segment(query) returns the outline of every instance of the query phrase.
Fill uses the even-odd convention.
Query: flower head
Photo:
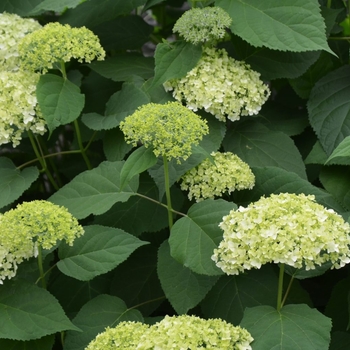
[[[46,130],[46,123],[37,104],[36,91],[36,85],[39,80],[39,74],[20,70],[18,71],[4,71],[0,72],[0,103],[2,107],[0,110],[0,145],[12,142],[14,148],[20,143],[22,134],[26,130],[30,130],[35,134],[44,134]]]
[[[4,13],[0,13],[0,39],[1,37],[0,46],[0,65],[2,69],[7,71],[18,70],[19,64],[19,60],[18,45],[19,41],[23,38],[28,34],[37,30],[41,28],[41,26],[38,22],[33,19],[25,19],[15,14]]]
[[[19,50],[23,68],[33,71],[42,71],[44,74],[48,69],[52,69],[55,64],[62,62],[69,62],[72,58],[76,59],[80,62],[84,61],[90,63],[93,59],[103,60],[105,56],[105,52],[101,46],[98,37],[91,31],[85,27],[77,28],[71,28],[68,24],[62,25],[56,22],[52,22],[47,24],[39,30],[28,35],[23,38],[19,45]]]
[[[164,88],[168,91],[173,91],[173,95],[176,100],[184,102],[189,109],[196,111],[202,108],[216,117],[219,121],[226,121],[226,117],[232,121],[239,120],[241,116],[254,115],[258,113],[270,94],[268,87],[260,80],[260,74],[252,70],[249,65],[231,58],[224,49],[219,50],[212,48],[205,48],[203,54],[196,67],[189,71],[185,77],[177,79],[170,80],[164,83]]]
[[[171,349],[178,349],[195,350],[205,348],[211,349],[232,350],[251,350],[250,343],[254,340],[248,331],[240,327],[236,327],[220,319],[211,319],[207,320],[194,316],[182,315],[180,316],[167,316],[161,321],[149,327],[142,336],[136,350]]]
[[[193,8],[185,12],[177,21],[173,29],[173,33],[179,33],[186,41],[194,44],[203,43],[214,43],[225,36],[225,28],[228,28],[231,24],[232,20],[227,12],[219,7],[207,7],[203,8]]]
[[[218,152],[211,153],[212,159],[206,159],[196,167],[190,170],[181,177],[181,190],[189,190],[188,196],[191,201],[193,197],[197,202],[204,199],[209,198],[214,199],[215,196],[220,196],[225,192],[230,193],[235,190],[252,189],[255,182],[255,177],[249,166],[236,155],[230,152],[222,153]]]
[[[320,265],[329,261],[333,264],[332,268],[340,268],[350,262],[350,225],[344,221],[341,216],[317,203],[312,195],[282,193],[262,198],[256,202],[250,204],[247,208],[241,207],[236,211],[231,211],[219,225],[224,232],[222,240],[212,257],[216,264],[220,268],[227,274],[236,274],[254,268],[260,268],[263,264],[272,262],[285,264],[297,268],[315,269],[316,265]]]
[[[111,328],[107,327],[103,333],[98,334],[94,340],[89,343],[85,350],[117,350],[115,349],[124,350],[135,350],[138,344],[143,333],[147,330],[149,326],[140,322],[125,321],[118,324],[115,328]]]
[[[124,134],[127,143],[131,143],[136,146],[137,142],[141,141],[145,147],[153,146],[153,151],[156,156],[164,156],[170,161],[173,157],[179,161],[180,157],[185,160],[190,156],[192,145],[197,145],[204,135],[208,133],[208,129],[207,122],[188,109],[177,102],[169,102],[166,104],[160,104],[150,103],[142,106],[130,116],[126,117],[124,121],[120,123],[120,128]]]
[[[75,238],[81,236],[84,232],[83,228],[79,225],[76,219],[64,208],[47,201],[40,200],[29,202],[25,202],[6,212],[0,216],[0,282],[4,279],[13,277],[16,273],[17,265],[26,259],[37,255],[38,245],[45,249],[49,249],[56,245],[57,241],[65,240],[71,246]]]

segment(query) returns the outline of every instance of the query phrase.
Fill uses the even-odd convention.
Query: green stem
[[[42,249],[42,248],[39,244],[38,247],[38,265],[40,274],[40,278],[42,285],[43,288],[46,289],[45,272],[44,274],[43,266]]]
[[[283,307],[284,303],[285,305],[286,300],[291,288],[292,284],[294,280],[294,279],[293,275],[290,280],[286,291],[281,304],[281,307]]]
[[[53,177],[51,173],[47,167],[46,161],[39,144],[36,140],[33,134],[30,130],[27,131],[28,135],[35,154],[42,167],[42,171],[44,171],[53,187],[58,191],[59,187]],[[38,148],[37,146],[38,143]]]
[[[64,61],[60,61],[60,65],[61,69],[60,70],[64,79],[67,79],[67,77],[65,65]]]
[[[80,151],[86,164],[88,169],[91,170],[92,168],[90,161],[86,154],[86,150],[83,146],[80,129],[79,125],[77,120],[74,120],[74,125],[76,133],[78,143]]]
[[[170,231],[173,225],[173,215],[171,201],[170,189],[169,172],[168,161],[166,157],[167,156],[163,156],[164,169],[165,185],[165,190],[167,203],[168,217],[169,227]]]
[[[284,269],[285,265],[284,264],[280,264],[279,278],[278,285],[277,302],[277,311],[280,311],[283,305],[282,302],[283,285]]]
[[[332,0],[327,0],[327,8],[331,8]]]

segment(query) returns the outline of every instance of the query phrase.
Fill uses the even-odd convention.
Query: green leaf
[[[98,334],[103,332],[106,327],[114,327],[119,323],[123,321],[137,321],[142,322],[143,318],[139,311],[135,309],[128,309],[123,301],[119,298],[107,295],[100,295],[84,305],[73,321],[78,327],[82,329],[81,333],[69,331],[66,333],[65,344],[65,350],[84,350],[91,340],[93,340]]]
[[[350,172],[350,166],[331,166],[329,167],[323,167],[319,178],[321,182],[325,189],[335,197],[340,203],[346,207],[346,209],[350,210],[350,184],[349,180]]]
[[[122,190],[127,183],[136,175],[141,173],[156,164],[158,158],[154,154],[152,148],[146,148],[142,146],[137,149],[128,157],[121,170],[120,177],[120,189]]]
[[[138,178],[134,177],[122,192],[120,189],[120,172],[123,166],[124,162],[112,162],[104,161],[96,168],[83,172],[78,175],[69,183],[60,189],[49,198],[50,201],[58,205],[65,206],[70,212],[74,216],[79,219],[84,218],[91,214],[97,215],[102,214],[112,207],[112,205],[119,201],[123,202],[128,200],[137,191],[138,185]]]
[[[119,128],[106,131],[103,140],[103,148],[106,159],[112,162],[117,161],[122,161],[125,156],[133,147],[131,144],[127,144],[124,139],[124,135]]]
[[[240,60],[243,60],[251,66],[251,68],[259,72],[262,76],[262,80],[270,80],[284,78],[296,78],[302,75],[317,60],[320,55],[320,51],[306,52],[286,52],[264,48],[251,46],[249,43],[243,40],[238,36],[234,35],[232,39],[235,50],[238,55]]]
[[[317,82],[311,92],[310,98],[308,102],[308,107],[310,123],[317,135],[321,144],[329,157],[335,149],[349,134],[350,122],[350,102],[349,98],[350,90],[350,66],[346,65],[333,71],[325,76]]]
[[[4,12],[13,13],[23,17],[29,14],[42,0],[29,0],[25,1],[21,0],[2,0],[0,3],[0,13]]]
[[[216,5],[221,7],[229,13],[233,21],[231,27],[232,32],[238,35],[253,46],[260,47],[264,46],[276,50],[298,52],[324,50],[332,53],[327,43],[325,28],[325,24],[320,12],[320,8],[317,0],[271,0],[267,2],[258,0],[217,0]]]
[[[78,238],[74,242],[74,247],[64,243],[59,246],[59,258],[61,259],[56,265],[62,273],[82,281],[87,281],[99,275],[107,272],[111,270],[127,259],[132,252],[141,246],[149,242],[144,242],[133,236],[119,229],[96,225],[84,226],[85,231],[84,235]]]
[[[153,6],[160,3],[164,2],[166,0],[147,0],[145,6],[144,4],[143,12],[144,12]]]
[[[334,164],[343,165],[350,165],[350,136],[346,136],[328,158],[325,163],[328,165]]]
[[[74,330],[79,331],[79,328],[73,325],[65,315],[63,310],[55,298],[47,291],[33,284],[20,280],[8,280],[0,287],[0,324],[2,325],[0,329],[0,338],[26,341],[27,340],[37,339],[47,335],[66,330]]]
[[[172,258],[170,254],[170,248],[168,243],[166,240],[160,247],[158,253],[158,274],[162,287],[167,298],[175,310],[179,314],[184,314],[197,305],[202,300],[218,279],[218,276],[208,276],[200,275],[195,273]]]
[[[78,118],[84,106],[85,100],[84,95],[80,93],[80,89],[68,80],[56,75],[50,74],[40,75],[40,79],[38,83],[36,92],[39,105],[48,126],[50,133],[59,126],[67,124]]]
[[[329,350],[348,350],[350,347],[350,334],[347,332],[333,332],[332,335],[331,342]]]
[[[110,293],[124,300],[126,304],[130,306],[139,305],[138,309],[144,316],[149,315],[157,309],[157,308],[165,299],[164,293],[161,287],[157,273],[157,248],[151,245],[147,245],[141,247],[134,252],[125,262],[121,264],[115,269],[113,278],[111,284]]]
[[[172,257],[184,266],[199,274],[211,275],[221,275],[223,273],[215,264],[211,259],[214,250],[222,239],[223,232],[218,226],[222,220],[223,216],[228,214],[230,210],[237,208],[234,203],[227,202],[221,199],[217,200],[210,200],[210,199],[195,204],[191,206],[186,216],[178,220],[174,225],[171,230],[169,241]]]
[[[35,167],[31,167],[25,168],[21,171],[18,169],[16,167],[10,159],[4,157],[0,157],[0,194],[1,192],[0,201],[0,208],[12,203],[22,195],[39,176],[39,170]]]
[[[143,173],[140,177],[140,186],[138,190],[138,195],[133,196],[126,202],[114,204],[110,210],[104,214],[100,215],[95,218],[94,223],[109,226],[120,228],[138,237],[142,232],[156,232],[168,226],[167,212],[165,208],[157,203],[143,197],[144,195],[152,200],[158,197],[158,193],[157,186],[147,173]],[[178,198],[178,196],[174,197],[174,192],[172,191],[171,195],[176,204],[181,202]]]
[[[112,95],[106,105],[105,117],[95,113],[84,114],[82,118],[83,123],[91,129],[94,130],[108,130],[119,126],[120,122],[133,113],[140,106],[150,102],[149,96],[133,83],[124,83],[122,89],[116,93]]]
[[[75,9],[70,9],[63,14],[60,19],[60,23],[67,23],[74,27],[80,27],[85,26],[89,28],[92,28],[102,23],[107,22],[119,16],[130,14],[131,11],[144,4],[146,0],[127,0],[129,1],[121,0],[88,0],[90,1],[85,1]]]
[[[327,156],[321,145],[319,141],[318,142],[317,140],[312,149],[304,161],[305,164],[319,164],[324,165],[327,160]]]
[[[151,57],[145,57],[137,54],[131,53],[126,54],[122,54],[108,58],[103,61],[96,61],[89,64],[89,67],[96,72],[104,77],[111,79],[115,81],[125,81],[134,75],[139,76],[145,79],[151,78],[154,73],[154,59]]]
[[[237,154],[240,158],[251,166],[275,166],[296,173],[302,178],[307,179],[304,163],[300,154],[292,139],[283,133],[270,130],[263,125],[257,122],[244,122],[233,128],[228,132],[223,142],[225,150]]]
[[[153,27],[145,22],[141,16],[135,15],[116,17],[114,20],[104,23],[95,27],[93,31],[99,38],[102,46],[106,51],[115,50],[136,50],[141,48],[143,44],[150,40],[150,36],[153,30]]]
[[[162,43],[157,45],[155,53],[155,75],[151,86],[160,85],[168,80],[178,78],[185,76],[187,72],[194,68],[201,57],[202,53],[202,50],[200,46],[195,46],[184,41],[179,41],[172,43]]]
[[[306,270],[305,268],[299,269],[286,265],[285,267],[285,271],[288,275],[293,276],[293,278],[301,280],[314,277],[321,276],[331,268],[332,264],[331,262],[327,262],[320,266],[316,265],[316,268],[311,270]]]
[[[200,305],[203,313],[206,318],[220,318],[235,325],[241,322],[245,308],[261,305],[275,305],[277,298],[277,291],[278,279],[276,273],[270,265],[266,265],[257,270],[251,270],[237,276],[222,276]]]
[[[4,339],[0,339],[0,348],[5,350],[29,350],[27,349],[34,350],[52,350],[55,339],[55,335],[51,335],[38,339],[24,342],[22,341],[10,340]]]
[[[273,193],[275,194],[284,193],[294,193],[299,194],[301,193],[315,195],[317,202],[328,208],[331,208],[340,213],[344,211],[343,207],[327,192],[311,184],[294,173],[275,167],[263,167],[259,168],[257,167],[252,169],[256,178],[256,182],[254,188],[248,191],[244,190],[236,193],[235,197],[236,201],[248,204],[248,203],[259,200],[263,196],[267,196]]]
[[[69,8],[74,8],[80,4],[82,0],[44,0],[34,8],[30,13],[31,16],[35,15],[41,12],[47,11],[62,12],[66,9]]]
[[[279,312],[271,306],[259,306],[245,309],[244,317],[240,325],[248,330],[252,335],[254,339],[252,346],[255,350],[277,349],[284,350],[293,350],[297,349],[310,350],[328,350],[330,341],[331,320],[315,309],[311,309],[306,304],[296,305],[291,304],[283,307]]]

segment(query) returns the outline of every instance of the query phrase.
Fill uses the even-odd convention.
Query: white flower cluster
[[[177,21],[174,26],[173,31],[174,33],[178,33],[188,42],[190,42],[195,45],[201,43],[214,43],[225,36],[225,28],[228,28],[232,24],[232,20],[227,12],[221,8],[214,6],[215,7],[193,8],[185,12]]]
[[[19,145],[24,131],[30,130],[35,134],[44,134],[46,130],[46,123],[37,104],[36,91],[36,86],[39,80],[39,74],[21,70],[20,68],[20,59],[18,49],[19,42],[28,34],[40,29],[41,25],[33,19],[24,19],[15,14],[2,13],[0,16],[0,63],[1,67],[0,72],[0,102],[1,106],[0,113],[0,145],[10,143],[15,147]]]
[[[281,194],[264,197],[246,207],[239,207],[237,211],[231,211],[219,225],[224,232],[222,240],[212,257],[218,267],[222,269],[227,275],[234,275],[253,268],[258,268],[267,263],[282,263],[297,268],[304,268],[310,270],[329,261],[333,264],[332,268],[340,268],[350,262],[350,225],[331,209],[327,209],[316,202],[314,196],[301,194],[280,193]]]
[[[225,192],[230,193],[235,190],[252,189],[255,183],[255,177],[249,166],[236,155],[230,152],[221,153],[219,152],[211,152],[212,160],[206,159],[197,166],[193,168],[183,175],[180,180],[182,181],[180,186],[182,190],[189,190],[188,197],[191,201],[193,197],[198,202],[207,198],[213,198],[216,196],[220,196]]]
[[[239,120],[241,116],[253,115],[257,114],[270,95],[270,89],[260,79],[260,74],[250,68],[248,64],[236,60],[229,57],[225,49],[204,48],[203,54],[196,67],[189,71],[184,78],[170,80],[164,83],[164,87],[166,91],[173,91],[173,97],[177,100],[185,103],[188,108],[194,111],[199,109],[203,109],[216,117],[219,121],[226,121],[227,118],[232,121]]]
[[[0,62],[1,70],[6,70],[10,71],[14,70],[18,70],[19,66],[19,61],[18,44],[22,38],[26,35],[37,30],[41,28],[41,26],[38,22],[33,19],[25,19],[15,14],[4,13],[0,13]]]
[[[116,349],[123,350],[164,350],[177,349],[190,350],[205,349],[238,350],[252,350],[250,344],[253,340],[251,334],[245,329],[238,326],[235,326],[220,319],[210,319],[206,320],[195,316],[183,315],[178,316],[165,316],[164,319],[151,326],[146,325],[139,322],[121,322],[114,328],[107,328],[105,332],[99,334],[84,350],[112,350]]]

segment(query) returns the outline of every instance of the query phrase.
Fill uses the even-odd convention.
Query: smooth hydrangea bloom
[[[342,217],[336,213],[332,209],[328,209],[317,203],[312,195],[281,193],[281,194],[264,197],[246,207],[241,207],[236,211],[231,211],[219,225],[224,232],[222,240],[212,257],[218,267],[222,269],[226,274],[233,275],[254,268],[258,268],[267,263],[282,263],[297,268],[314,269],[318,265],[328,262],[333,263],[332,268],[340,268],[350,262],[350,225],[344,221]]]
[[[0,281],[14,276],[17,269],[17,265],[24,260],[37,255],[38,245],[45,249],[49,249],[56,245],[58,241],[65,240],[68,244],[72,245],[75,238],[81,236],[84,232],[83,228],[79,225],[76,219],[69,213],[67,209],[43,200],[38,200],[30,202],[25,202],[10,210],[0,216]]]
[[[193,197],[197,202],[205,199],[220,196],[224,193],[230,193],[235,190],[252,189],[255,183],[255,177],[249,166],[236,155],[230,152],[221,153],[219,152],[211,152],[212,160],[206,159],[196,167],[190,170],[181,177],[181,189],[189,191],[188,196],[191,201]]]
[[[193,8],[185,12],[177,21],[173,29],[173,33],[179,33],[186,41],[196,45],[199,43],[214,43],[225,36],[225,28],[228,28],[232,24],[232,20],[226,11],[219,7],[207,7],[203,8]]]
[[[220,319],[213,319],[205,320],[195,316],[182,315],[180,316],[167,316],[161,321],[149,327],[142,336],[139,345],[134,349],[139,350],[158,350],[183,349],[190,350],[205,349],[236,350],[251,350],[250,344],[253,340],[249,332],[243,328],[234,326]]]
[[[147,330],[149,326],[145,324],[138,322],[125,321],[118,324],[115,328],[111,328],[107,327],[105,332],[98,334],[96,338],[92,341],[89,344],[85,349],[86,350],[135,350],[138,344],[143,333]]]
[[[36,85],[39,80],[39,74],[20,70],[18,71],[0,71],[0,106],[0,144],[12,143],[15,148],[20,143],[24,130],[30,130],[35,134],[44,134],[46,130],[46,123],[37,104],[36,91]]]
[[[69,62],[72,58],[76,59],[80,62],[84,61],[90,63],[93,59],[103,60],[105,56],[105,51],[101,46],[98,37],[91,31],[85,27],[77,28],[71,28],[68,24],[63,25],[56,23],[49,23],[40,29],[24,37],[19,45],[19,50],[21,58],[21,66],[25,69],[33,71],[40,71],[44,73],[53,68],[55,64],[62,62]]]
[[[41,26],[38,22],[33,19],[25,19],[15,14],[4,13],[0,13],[0,62],[1,70],[8,70],[6,71],[18,70],[19,64],[19,60],[18,43],[28,34],[37,30],[41,28]]]
[[[260,79],[260,74],[250,68],[248,64],[231,58],[224,49],[205,48],[202,56],[195,68],[188,72],[184,78],[170,80],[163,84],[166,91],[173,91],[173,96],[176,100],[184,102],[189,109],[196,111],[199,109],[203,109],[216,117],[219,121],[226,121],[226,117],[232,121],[239,120],[241,116],[255,115],[260,111],[261,107],[266,101],[270,94],[268,87]]]
[[[207,122],[191,111],[177,102],[169,102],[166,104],[160,104],[150,103],[142,106],[130,116],[126,117],[124,121],[120,123],[120,128],[124,134],[127,143],[132,143],[135,147],[138,141],[142,142],[145,147],[153,146],[153,151],[156,156],[165,156],[168,160],[175,159],[180,163],[180,158],[187,159],[191,154],[192,145],[197,145],[204,135],[209,132]]]

